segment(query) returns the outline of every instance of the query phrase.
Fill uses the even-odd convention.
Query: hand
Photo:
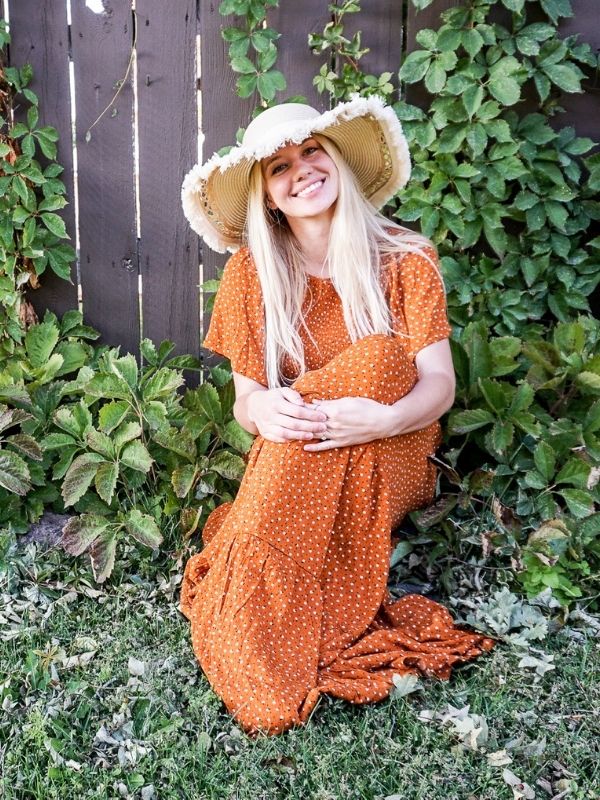
[[[333,400],[316,400],[312,403],[327,414],[327,439],[319,442],[304,445],[303,450],[317,452],[343,446],[356,445],[386,437],[389,424],[389,411],[390,407],[369,398],[359,397],[347,397]]]
[[[325,413],[309,406],[298,392],[290,387],[280,387],[265,391],[255,391],[248,396],[247,407],[249,416],[263,438],[273,442],[283,443],[292,440],[308,440],[319,437],[320,433],[324,432],[326,417]]]

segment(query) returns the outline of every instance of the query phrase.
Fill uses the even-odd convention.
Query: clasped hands
[[[303,440],[308,441],[303,450],[315,452],[365,443],[387,436],[390,422],[390,407],[369,398],[359,397],[347,397],[331,400],[317,400],[307,404],[298,391],[290,387],[281,387],[269,390],[252,392],[248,398],[248,413],[262,437],[270,441],[282,443],[292,440]]]

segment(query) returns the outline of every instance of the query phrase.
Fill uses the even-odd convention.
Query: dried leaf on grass
[[[530,786],[519,778],[511,771],[507,769],[503,769],[503,777],[506,783],[512,788],[513,794],[513,800],[535,800],[535,792]]]
[[[131,675],[136,676],[140,676],[144,674],[145,670],[145,664],[143,661],[139,660],[132,656],[130,656],[128,662],[128,670]]]
[[[422,686],[417,675],[410,673],[408,673],[403,675],[395,674],[391,677],[395,687],[391,690],[391,697],[396,698],[403,697],[418,690],[422,690]]]

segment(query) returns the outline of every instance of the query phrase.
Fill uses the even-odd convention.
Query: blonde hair
[[[362,192],[353,173],[332,141],[321,135],[313,135],[333,161],[339,173],[339,191],[333,216],[325,265],[341,301],[346,326],[352,342],[374,333],[406,335],[394,329],[383,286],[382,256],[390,254],[420,253],[437,269],[436,264],[423,252],[422,247],[436,248],[426,237],[387,219],[372,207]],[[265,203],[265,187],[260,162],[256,162],[251,171],[247,218],[247,240],[260,282],[264,304],[265,341],[265,371],[269,389],[291,383],[283,374],[282,365],[287,354],[297,366],[299,377],[306,372],[303,343],[298,329],[302,326],[313,343],[317,346],[307,326],[302,310],[308,279],[302,267],[302,249],[282,213],[269,211]]]

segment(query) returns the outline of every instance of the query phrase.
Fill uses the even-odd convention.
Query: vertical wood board
[[[139,124],[140,266],[142,277],[143,335],[157,343],[168,338],[176,344],[176,354],[198,354],[200,345],[199,314],[199,238],[192,230],[184,216],[180,198],[183,175],[196,158],[198,133],[196,106],[195,38],[196,34],[196,0],[183,0],[172,10],[159,0],[139,0],[137,12],[138,120]]]
[[[97,15],[82,3],[72,3],[72,49],[75,70],[79,201],[80,207],[80,260],[84,315],[87,323],[101,330],[103,341],[113,346],[121,345],[121,353],[139,351],[140,325],[138,299],[138,274],[134,186],[132,69],[125,79],[133,42],[132,13],[128,3],[105,0],[103,13]],[[109,109],[105,111],[117,90],[119,81],[124,81],[121,90]],[[91,140],[86,141],[86,132],[90,129]],[[101,119],[90,128],[103,111]]]

